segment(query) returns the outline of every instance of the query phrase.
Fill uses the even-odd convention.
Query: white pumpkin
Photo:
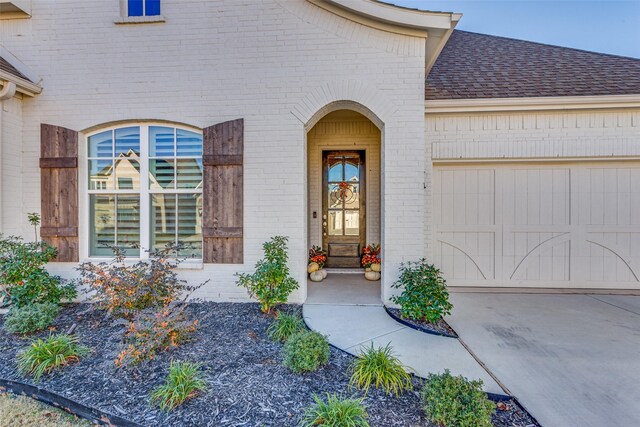
[[[311,262],[308,266],[308,270],[307,268],[308,273],[312,273],[319,270],[319,265],[315,262]]]
[[[319,282],[323,280],[324,279],[324,275],[323,274],[321,271],[315,271],[311,273],[310,274],[310,280],[314,282]]]
[[[365,278],[368,280],[372,281],[376,281],[380,279],[381,275],[379,272],[371,271],[367,271],[369,272],[365,272]]]
[[[323,279],[327,277],[328,275],[328,273],[324,268],[319,270],[323,275]]]
[[[381,265],[378,263],[374,263],[376,264],[371,264],[371,270],[375,272],[380,272],[381,270]]]

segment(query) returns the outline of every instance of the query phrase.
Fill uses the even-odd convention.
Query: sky
[[[618,55],[640,58],[640,0],[383,0],[397,5],[428,10],[464,13],[456,28],[463,30],[527,40],[550,44]]]

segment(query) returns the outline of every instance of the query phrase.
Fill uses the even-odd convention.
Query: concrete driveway
[[[544,427],[565,427],[640,426],[640,296],[520,294],[471,293],[452,293],[453,315],[447,320],[474,353]]]

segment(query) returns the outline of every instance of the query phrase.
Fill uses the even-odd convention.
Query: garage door
[[[450,285],[597,288],[640,288],[640,163],[602,163],[547,166],[472,166],[435,167],[434,174],[435,257]]]

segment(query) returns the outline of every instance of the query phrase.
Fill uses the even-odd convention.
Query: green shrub
[[[390,346],[375,348],[371,343],[371,347],[364,349],[358,358],[350,365],[349,370],[351,376],[350,385],[365,390],[365,395],[372,385],[377,388],[381,388],[388,394],[394,394],[397,396],[403,391],[412,389],[412,384],[411,377],[400,362],[394,355]]]
[[[117,247],[111,247],[114,254],[113,260],[108,263],[104,262],[96,264],[88,262],[82,263],[78,268],[84,283],[95,292],[95,297],[100,307],[117,317],[132,319],[139,312],[148,308],[157,308],[166,306],[180,297],[183,293],[191,293],[204,284],[192,286],[179,279],[175,270],[182,259],[176,258],[181,248],[179,245],[169,245],[160,250],[149,251],[149,261],[139,261],[132,265],[125,264],[125,251]]]
[[[44,374],[48,374],[55,369],[63,367],[71,363],[77,362],[80,358],[88,353],[88,348],[79,345],[76,337],[64,334],[51,335],[46,339],[36,339],[25,349],[17,355],[18,368],[25,374],[33,375],[35,382]]]
[[[290,294],[299,287],[298,282],[289,275],[287,248],[287,244],[288,238],[283,236],[275,236],[270,241],[263,244],[263,248],[265,257],[257,262],[255,268],[255,272],[251,274],[240,273],[236,275],[238,278],[237,285],[247,289],[251,297],[255,298],[260,302],[261,310],[265,313],[270,313],[274,307],[281,303],[286,303]]]
[[[299,332],[306,330],[306,328],[302,318],[298,312],[289,314],[280,311],[273,322],[268,326],[267,333],[270,338],[275,341],[286,342],[289,338],[291,336]]]
[[[12,305],[16,307],[22,307],[28,304],[50,302],[57,304],[64,299],[73,299],[78,295],[74,283],[64,283],[60,277],[50,275],[45,268],[46,264],[55,259],[57,252],[56,248],[43,242],[23,242],[21,238],[11,236],[0,240],[0,284],[3,288],[3,296],[9,299]]]
[[[304,331],[292,335],[286,342],[284,348],[284,365],[293,371],[298,373],[315,371],[321,366],[327,364],[330,356],[330,348],[325,336],[313,331]]]
[[[171,411],[188,399],[195,397],[198,393],[203,392],[206,388],[206,382],[201,377],[199,365],[191,362],[171,362],[169,373],[163,385],[158,387],[152,391],[151,396],[152,403],[156,404],[164,411]]]
[[[36,303],[31,305],[27,305],[20,308],[12,307],[5,319],[4,327],[9,333],[24,334],[35,332],[44,329],[52,324],[60,311],[60,307],[56,304],[48,302],[49,303]]]
[[[415,320],[422,320],[434,323],[444,316],[450,314],[452,306],[450,302],[445,280],[442,276],[440,270],[428,263],[424,258],[417,262],[402,263],[400,270],[400,279],[392,285],[393,288],[402,289],[402,293],[391,297],[391,301],[400,305],[402,317]]]
[[[327,394],[326,402],[316,395],[314,395],[315,404],[307,408],[303,416],[300,426],[305,427],[323,426],[330,427],[368,427],[367,417],[368,415],[361,399],[343,399],[335,395]]]
[[[491,417],[495,409],[494,403],[490,401],[482,390],[482,380],[470,381],[462,376],[452,376],[447,369],[444,374],[430,374],[427,378],[422,393],[425,414],[428,420],[446,427],[492,427]]]

